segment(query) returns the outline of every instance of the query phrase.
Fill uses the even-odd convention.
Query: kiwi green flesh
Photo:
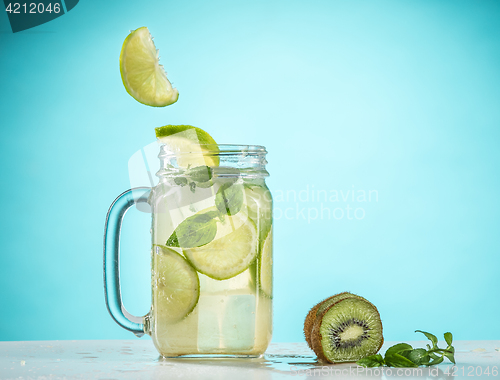
[[[304,333],[306,341],[309,347],[314,350],[312,344],[311,335],[312,331],[319,307],[324,303],[331,300],[337,300],[341,297],[350,293],[344,292],[332,296],[323,300],[315,305],[315,306],[311,308],[306,317],[304,324]]]
[[[321,318],[320,324],[316,334],[313,334],[312,338],[320,340],[323,355],[328,361],[333,363],[344,362],[353,362],[363,358],[377,353],[383,343],[382,326],[379,314],[376,308],[370,303],[361,299],[355,298],[346,298],[332,305],[324,313]]]
[[[316,316],[320,315],[331,305],[339,301],[340,300],[348,298],[355,298],[363,300],[369,302],[364,298],[362,297],[348,292],[344,292],[325,300],[325,301],[321,303],[316,313]]]
[[[318,315],[320,315],[326,308],[342,299],[348,298],[352,297],[365,300],[363,297],[347,292],[343,292],[332,296],[320,302],[313,307],[309,312],[305,320],[304,325],[304,333],[306,341],[309,347],[313,349],[311,337],[313,326]]]

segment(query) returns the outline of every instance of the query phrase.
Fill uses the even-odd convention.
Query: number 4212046
[[[31,14],[38,13],[43,13],[45,12],[50,13],[54,12],[55,13],[61,13],[61,8],[60,3],[53,3],[55,4],[49,3],[47,6],[43,3],[29,3],[31,4],[23,3],[24,4],[16,3],[8,3],[6,8],[6,12],[11,13],[17,14],[24,13],[24,14],[31,13]]]
[[[454,366],[448,367],[444,373],[449,376],[459,376],[457,375],[469,377],[476,376],[480,377],[489,376],[498,376],[499,372],[498,367],[493,365],[490,370],[490,366],[484,368],[481,366],[467,366],[469,367],[461,366]]]

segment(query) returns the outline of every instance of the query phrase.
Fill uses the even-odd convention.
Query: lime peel
[[[260,261],[260,287],[263,293],[268,297],[272,298],[272,265],[273,261],[272,254],[272,240],[273,242],[272,233],[272,227],[262,245]]]
[[[155,129],[156,136],[159,141],[167,146],[171,152],[178,153],[177,162],[181,167],[195,167],[204,165],[214,167],[219,165],[219,148],[216,142],[208,133],[201,129],[190,125],[166,125]]]

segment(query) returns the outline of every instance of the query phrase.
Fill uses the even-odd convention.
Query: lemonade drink
[[[217,154],[219,162],[212,161],[192,162],[187,170],[175,164],[182,160],[177,154],[174,161],[166,146],[160,156],[163,165],[159,173],[160,183],[152,191],[149,202],[152,207],[152,309],[146,320],[146,328],[159,352],[164,356],[193,355],[199,354],[214,355],[257,356],[263,353],[270,342],[272,330],[272,201],[264,179],[267,174],[263,166],[265,150],[261,147],[253,147],[242,154],[233,147],[223,147]]]
[[[104,251],[104,279],[106,304],[113,319],[121,326],[139,336],[148,333],[162,356],[203,355],[257,356],[263,353],[270,342],[272,330],[272,200],[264,179],[267,175],[264,146],[219,146],[210,135],[201,129],[187,125],[168,125],[156,129],[156,137],[161,141],[159,184],[152,189],[136,188],[128,190],[115,199],[108,212],[106,219]],[[121,300],[119,269],[119,241],[122,218],[133,204],[149,202],[152,212],[152,258],[151,262],[152,284],[152,304],[150,312],[142,318],[129,315]],[[177,102],[179,94],[167,78],[164,68],[159,62],[159,53],[147,28],[141,27],[131,32],[124,41],[120,56],[120,71],[123,83],[128,93],[139,102],[152,107],[164,107]]]

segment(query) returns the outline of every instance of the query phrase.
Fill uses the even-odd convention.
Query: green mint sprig
[[[444,334],[444,338],[448,346],[444,349],[437,347],[438,340],[435,335],[419,330],[414,331],[422,333],[431,341],[432,345],[427,344],[427,349],[423,348],[414,348],[410,345],[406,343],[399,343],[387,349],[384,357],[379,354],[366,357],[356,362],[359,366],[366,367],[379,367],[383,366],[394,367],[409,367],[430,366],[442,363],[445,357],[456,365],[454,355],[456,349],[452,346],[453,336],[449,331]]]

